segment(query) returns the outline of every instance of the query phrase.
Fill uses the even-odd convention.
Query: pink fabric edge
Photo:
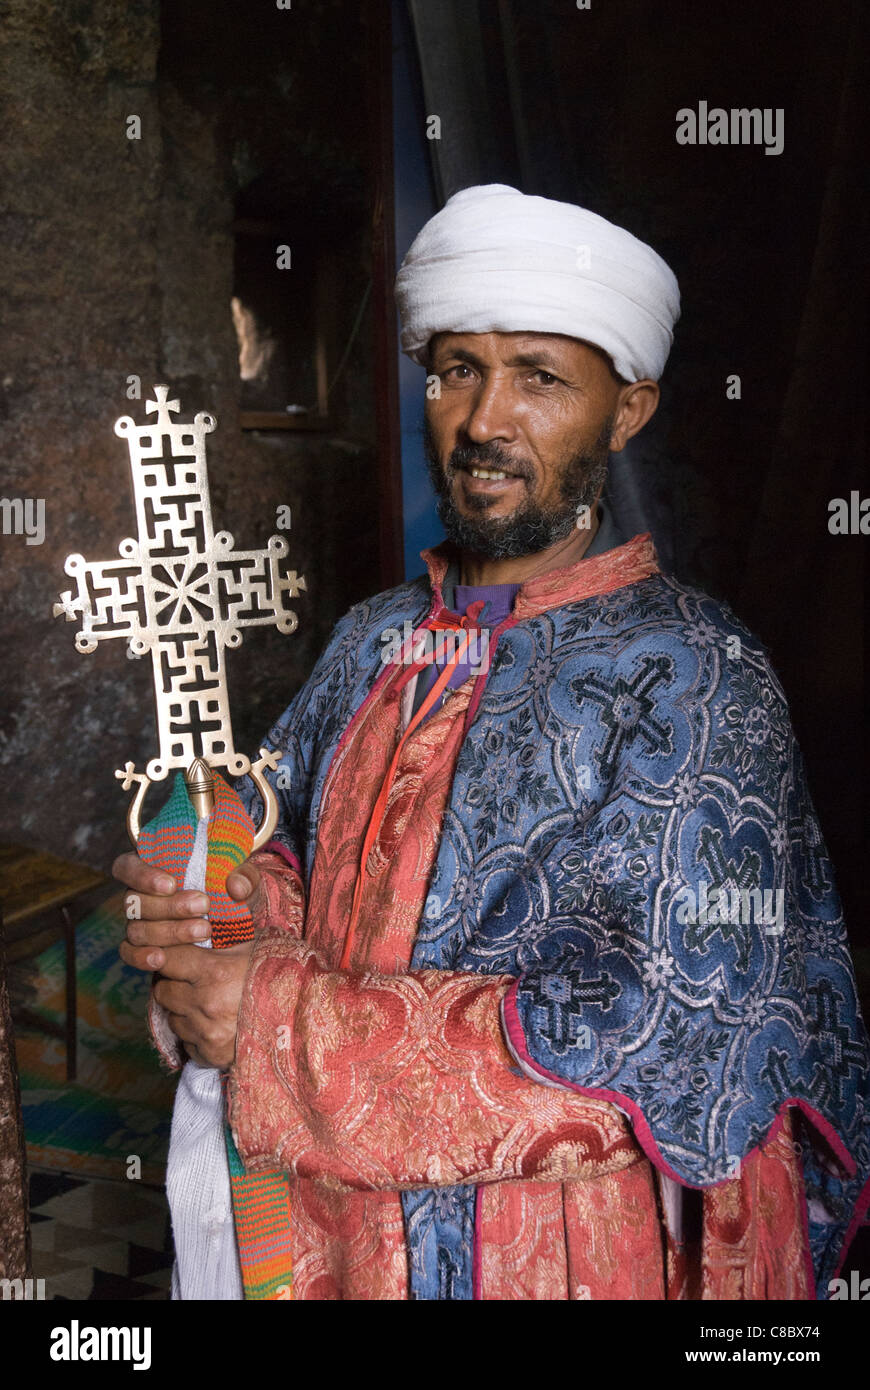
[[[641,581],[661,572],[651,533],[646,532],[637,534],[619,546],[588,559],[581,559],[576,565],[550,571],[521,586],[517,604],[519,620],[537,616],[536,603],[549,596],[549,581],[559,574],[567,575],[585,565],[589,567],[585,572],[586,591],[567,601],[576,602],[606,594]]]
[[[174,1073],[181,1070],[186,1060],[179,1041],[169,1025],[167,1012],[156,1000],[153,990],[153,975],[148,1004],[147,1020],[152,1041],[163,1063]]]
[[[638,1104],[619,1092],[604,1088],[586,1087],[566,1081],[539,1065],[528,1053],[515,999],[520,983],[519,978],[502,999],[502,1013],[508,1045],[523,1065],[546,1080],[586,1096],[611,1102],[627,1113],[631,1120],[637,1141],[650,1162],[660,1171],[682,1186],[703,1191],[706,1187],[688,1182],[673,1170],[661,1154],[645,1116]],[[849,1177],[857,1173],[857,1165],[832,1125],[807,1102],[795,1096],[784,1100],[767,1133],[765,1142],[770,1142],[782,1127],[787,1110],[791,1107],[799,1109],[820,1132],[840,1159]],[[870,1178],[861,1191],[847,1232],[834,1276],[839,1273],[851,1243],[870,1205]],[[804,1199],[804,1224],[807,1241],[806,1258],[808,1262],[809,1284],[815,1298],[817,1292],[808,1243],[808,1210]],[[760,1145],[748,1151],[746,1158],[759,1151]],[[722,1184],[712,1182],[711,1188]]]
[[[483,1192],[482,1187],[478,1186],[475,1195],[473,1248],[472,1271],[472,1300],[477,1301],[482,1301],[482,1215],[481,1209]]]
[[[301,880],[303,877],[303,872],[301,864],[296,855],[289,850],[282,844],[276,840],[271,840],[263,847],[263,851],[277,853],[299,876]]]

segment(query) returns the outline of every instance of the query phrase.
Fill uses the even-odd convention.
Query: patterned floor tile
[[[45,1280],[45,1299],[102,1301],[167,1300],[171,1279],[172,1249],[168,1210],[164,1191],[125,1181],[94,1180],[43,1170],[32,1170],[30,1183],[33,1262],[33,1277]]]

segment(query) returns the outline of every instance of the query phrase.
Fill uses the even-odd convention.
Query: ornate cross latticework
[[[235,777],[251,771],[262,791],[265,767],[275,767],[279,755],[263,751],[257,764],[234,749],[223,651],[241,645],[243,627],[274,625],[287,634],[295,630],[299,619],[284,604],[305,589],[305,579],[279,565],[289,552],[285,538],[272,536],[263,551],[236,551],[231,533],[213,531],[204,438],[217,427],[215,417],[201,411],[190,424],[170,419],[180,406],[164,384],[155,386],[156,400],[146,402],[147,413],[156,412],[156,419],[140,427],[127,415],[117,420],[113,429],[128,442],[139,537],[123,539],[119,546],[120,560],[88,561],[79,553],[68,556],[64,571],[76,580],[77,590],[63,592],[53,614],[81,624],[74,644],[81,653],[93,652],[100,641],[125,637],[132,657],[151,653],[160,751],[141,775],[130,762],[117,774],[126,788],[140,784],[128,824],[138,829],[138,811],[149,782],[163,780],[172,769],[188,769],[197,757]]]

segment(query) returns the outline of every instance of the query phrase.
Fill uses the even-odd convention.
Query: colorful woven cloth
[[[229,1170],[237,1244],[246,1300],[292,1299],[291,1233],[288,1183],[282,1171],[247,1175],[236,1150],[229,1127],[225,1126]],[[209,820],[205,890],[210,900],[209,920],[212,930],[212,947],[222,949],[252,941],[254,934],[253,921],[247,905],[231,900],[226,891],[226,876],[251,856],[255,828],[235,791],[214,771],[214,808]],[[181,884],[194,847],[198,818],[187,792],[183,776],[177,774],[172,792],[160,813],[141,830],[137,848],[141,859],[172,874]]]
[[[235,1225],[246,1300],[291,1300],[293,1296],[291,1253],[291,1211],[287,1176],[281,1171],[248,1174],[238,1153],[228,1125],[226,1136]]]
[[[212,927],[212,945],[216,950],[253,940],[253,923],[247,904],[231,900],[226,891],[226,876],[250,856],[254,837],[254,827],[238,796],[218,773],[214,773],[214,810],[209,820],[205,891],[210,899],[209,921]],[[149,863],[164,869],[182,883],[193,849],[198,819],[187,792],[183,776],[179,773],[176,777],[171,795],[158,815],[141,830],[138,845],[138,855]]]

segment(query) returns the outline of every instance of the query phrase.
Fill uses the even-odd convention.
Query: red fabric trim
[[[277,854],[284,859],[287,864],[299,875],[300,879],[304,878],[301,864],[297,857],[282,844],[275,840],[273,840],[263,847],[264,852],[272,852]]]
[[[611,592],[661,572],[650,534],[644,533],[634,537],[623,545],[581,561],[574,565],[552,570],[522,585],[515,601],[514,613],[521,620],[560,605]]]
[[[440,697],[453,672],[460,661],[469,640],[469,634],[467,630],[463,640],[451,660],[440,674],[415,715],[411,719],[399,740],[377,796],[363,842],[350,916],[339,966],[343,970],[349,966],[356,933],[356,928],[361,908],[366,867],[372,846],[381,831],[388,802],[405,747],[410,738]],[[466,619],[461,626],[467,627]]]
[[[492,657],[496,649],[498,640],[503,633],[518,623],[518,618],[512,614],[491,632],[489,642],[489,660],[487,664],[487,670],[483,672],[476,678],[470,702],[465,716],[464,733],[468,731],[475,716],[484,692],[486,683],[492,663]]]
[[[482,1187],[478,1186],[475,1193],[474,1222],[472,1269],[472,1294],[473,1300],[478,1301],[482,1300],[482,1264],[483,1260],[482,1243],[482,1199],[483,1191]]]
[[[552,569],[521,584],[515,599],[514,615],[521,620],[561,605],[612,591],[661,571],[650,533],[640,533],[623,544],[596,556],[585,558],[572,565]],[[451,559],[458,553],[448,541],[440,546],[421,551],[421,557],[427,565],[430,581],[437,600],[443,603],[441,589]]]

